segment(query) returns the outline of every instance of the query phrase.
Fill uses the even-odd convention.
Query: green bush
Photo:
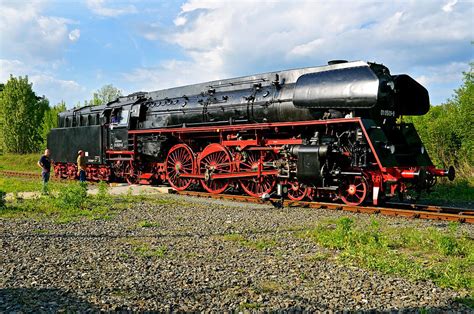
[[[75,209],[82,209],[86,203],[87,197],[87,186],[83,183],[75,183],[67,186],[59,191],[59,194],[56,200],[57,206],[62,208],[74,210]]]
[[[106,198],[109,196],[109,187],[105,181],[100,181],[98,185],[98,192],[97,197],[101,199]]]
[[[434,164],[444,168],[450,165],[455,166],[458,177],[468,181],[473,177],[474,171],[474,133],[471,128],[474,126],[474,72],[472,69],[474,62],[471,65],[471,71],[464,73],[464,81],[462,86],[454,91],[454,96],[443,104],[438,106],[431,106],[430,110],[426,115],[411,117],[404,117],[405,122],[413,122]]]

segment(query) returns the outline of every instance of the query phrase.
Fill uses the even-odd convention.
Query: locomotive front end
[[[430,107],[428,91],[415,80],[406,74],[392,75],[387,67],[373,63],[355,63],[339,62],[325,71],[306,74],[299,77],[295,86],[293,102],[296,107],[325,111],[323,117],[344,118],[347,123],[328,123],[324,129],[319,129],[312,137],[307,139],[308,146],[291,150],[298,151],[297,159],[306,160],[319,160],[316,164],[312,162],[299,162],[295,172],[298,179],[319,189],[329,185],[337,185],[340,199],[351,205],[359,205],[371,196],[373,204],[378,204],[379,199],[386,199],[396,195],[403,196],[414,191],[418,193],[424,190],[429,190],[436,182],[436,177],[447,177],[452,181],[455,176],[454,168],[438,169],[434,166],[413,124],[403,122],[403,116],[426,115]],[[323,146],[326,152],[321,159],[320,150]]]

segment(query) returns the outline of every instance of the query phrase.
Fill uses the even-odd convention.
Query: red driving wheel
[[[229,185],[229,178],[221,179],[213,179],[213,174],[224,174],[232,172],[231,159],[231,155],[225,147],[216,143],[212,143],[204,149],[199,158],[199,167],[200,173],[205,175],[205,179],[201,180],[201,183],[204,189],[210,193],[215,194],[219,194],[225,191]]]
[[[276,183],[276,175],[262,175],[249,178],[239,180],[240,184],[242,188],[248,195],[256,197],[260,197],[264,194],[270,194]],[[271,170],[274,168],[267,168],[264,164],[265,162],[269,162],[274,160],[274,154],[270,152],[266,151],[244,151],[245,157],[240,164],[240,171],[246,171],[251,172],[267,170]]]
[[[188,145],[184,144],[177,144],[172,147],[168,153],[166,160],[166,177],[170,185],[175,189],[179,191],[186,190],[192,182],[194,180],[190,178],[184,178],[180,176],[183,174],[193,174],[195,169],[195,164],[194,155],[191,149]]]

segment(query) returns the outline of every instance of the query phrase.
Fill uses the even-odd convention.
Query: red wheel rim
[[[269,175],[267,176],[254,177],[247,179],[243,179],[239,180],[240,184],[242,188],[248,195],[256,197],[260,197],[264,194],[269,194],[275,186],[276,182],[276,175]],[[263,170],[274,170],[272,169],[266,169],[263,163],[266,162],[272,161],[275,159],[272,153],[264,151],[246,151],[247,157],[244,161],[240,163],[240,171],[257,171],[259,167]]]
[[[129,163],[125,163],[124,168],[124,176],[128,184],[135,184],[138,182],[138,178],[140,175],[140,171],[137,170],[134,166],[133,162],[131,160]]]
[[[340,197],[345,204],[355,206],[359,205],[363,203],[367,195],[367,184],[365,178],[358,176],[353,177],[349,177],[345,179],[340,189]]]
[[[77,169],[75,165],[69,165],[68,167],[68,171],[67,175],[69,179],[74,180],[76,179],[77,175]]]
[[[222,145],[213,143],[207,146],[203,151],[199,159],[199,169],[201,174],[204,174],[210,177],[200,181],[203,187],[208,193],[217,194],[224,192],[229,185],[229,179],[212,179],[213,174],[227,174],[232,172],[231,157],[227,149]]]
[[[166,159],[166,176],[169,183],[173,188],[180,191],[187,189],[193,180],[190,178],[185,178],[181,177],[181,174],[190,174],[194,173],[194,159],[192,150],[187,145],[183,144],[178,144],[173,146],[169,152]]]
[[[300,201],[304,199],[308,193],[309,189],[303,186],[296,181],[291,181],[290,183],[289,181],[288,192],[288,199],[296,201]]]

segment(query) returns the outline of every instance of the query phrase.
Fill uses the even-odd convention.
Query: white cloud
[[[87,5],[90,10],[95,14],[106,17],[116,17],[122,15],[129,14],[133,14],[138,12],[134,5],[126,5],[118,7],[118,6],[113,7],[107,6],[107,0],[87,0]]]
[[[474,35],[471,4],[467,2],[455,3],[451,1],[445,5],[440,1],[418,2],[340,1],[336,2],[303,0],[296,3],[289,1],[222,1],[190,0],[183,4],[174,22],[175,28],[164,37],[162,28],[150,26],[142,31],[142,35],[149,40],[165,40],[180,47],[186,58],[180,61],[174,61],[173,71],[166,72],[167,76],[157,73],[157,68],[141,68],[136,70],[137,80],[141,78],[145,84],[158,78],[154,84],[155,89],[164,83],[181,81],[184,72],[187,81],[203,81],[207,78],[220,78],[299,66],[321,65],[332,59],[365,60],[387,64],[395,72],[412,74],[415,67],[418,76],[425,75],[428,79],[428,66],[436,68],[445,66],[453,62],[466,63],[470,60],[466,51]],[[450,18],[446,17],[445,10],[450,11]]]
[[[18,60],[0,59],[0,82],[5,82],[9,80],[10,75],[23,77],[28,76],[29,81],[33,83],[33,89],[37,95],[46,95],[52,105],[57,104],[60,100],[65,100],[69,107],[74,106],[77,102],[88,98],[90,94],[86,89],[74,80],[66,80],[60,79],[49,73],[47,71],[36,69]]]
[[[453,62],[439,66],[435,66],[429,67],[424,68],[424,74],[414,78],[423,85],[428,87],[432,85],[437,84],[449,83],[454,81],[458,81],[462,79],[463,75],[462,73],[470,70],[470,66],[466,63],[454,62]]]
[[[173,21],[176,26],[182,26],[186,24],[187,20],[186,18],[182,16],[179,16]]]
[[[75,29],[70,32],[68,38],[69,36],[69,40],[73,42],[78,40],[80,37],[80,31],[79,29]]]
[[[28,67],[20,61],[18,60],[12,60],[0,59],[0,82],[4,83],[9,79],[10,75],[11,74],[17,76],[24,76],[28,74]]]
[[[123,78],[127,83],[127,92],[130,93],[138,91],[151,91],[190,84],[217,79],[224,76],[217,71],[215,67],[204,67],[193,62],[186,61],[168,60],[155,67],[143,67],[135,69],[129,73],[123,74]]]
[[[71,33],[80,33],[78,29],[69,32],[69,25],[77,23],[66,18],[42,15],[43,6],[43,2],[27,2],[19,1],[17,2],[0,2],[0,33],[0,57],[5,58],[22,58],[34,63],[43,62],[50,62],[53,60],[61,58],[63,51],[72,40],[70,40]]]
[[[452,11],[454,6],[456,5],[457,1],[458,0],[451,0],[447,2],[442,8],[443,11],[446,12],[450,12]]]

